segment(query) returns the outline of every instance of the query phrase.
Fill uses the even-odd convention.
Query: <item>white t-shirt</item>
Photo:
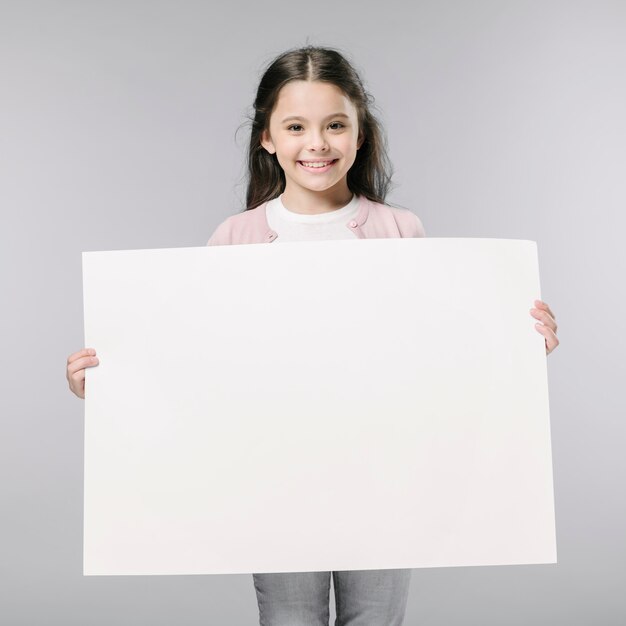
[[[296,213],[287,209],[282,202],[282,194],[269,201],[266,208],[268,225],[278,234],[276,242],[311,240],[349,239],[357,238],[357,235],[346,225],[358,214],[358,197],[355,193],[347,205],[333,211],[313,215]]]

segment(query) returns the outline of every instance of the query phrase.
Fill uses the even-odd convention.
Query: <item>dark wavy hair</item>
[[[247,179],[246,210],[250,210],[280,195],[285,189],[285,176],[275,154],[271,154],[261,145],[261,137],[264,130],[269,128],[269,121],[280,91],[288,83],[295,80],[320,81],[336,85],[350,100],[357,110],[359,131],[364,136],[364,140],[347,175],[347,186],[353,194],[362,195],[375,202],[384,203],[391,186],[392,167],[387,154],[387,140],[381,125],[372,112],[374,98],[366,91],[356,70],[337,49],[308,45],[284,52],[269,63],[262,75],[253,105],[254,111],[253,116],[247,118],[251,123],[251,128],[247,162]]]

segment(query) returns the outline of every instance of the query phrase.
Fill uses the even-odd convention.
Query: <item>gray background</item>
[[[0,623],[14,625],[254,624],[259,620],[251,576],[82,577],[83,403],[69,392],[65,378],[66,355],[83,347],[81,251],[202,245],[222,220],[242,207],[247,128],[244,124],[263,65],[283,49],[308,43],[340,47],[361,71],[387,129],[397,187],[388,199],[416,211],[430,236],[522,238],[538,241],[543,296],[557,316],[561,345],[548,357],[558,553],[557,565],[470,567],[414,570],[406,623],[425,625],[618,625],[626,620],[623,584],[625,577],[623,416],[624,290],[625,256],[619,244],[626,226],[626,6],[624,2],[319,2],[227,2],[218,11],[208,2],[3,2],[0,7],[0,169],[2,316]]]

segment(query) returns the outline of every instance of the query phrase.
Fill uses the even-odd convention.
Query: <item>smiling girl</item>
[[[257,88],[247,162],[249,178],[245,210],[229,217],[219,225],[209,240],[208,245],[339,239],[425,236],[422,220],[409,209],[394,207],[385,202],[391,178],[382,129],[370,109],[371,99],[352,65],[336,49],[309,46],[284,52],[267,67]],[[253,575],[261,626],[280,625],[297,626],[328,625],[331,574],[334,584],[337,620],[334,626],[395,626],[403,623],[411,575],[411,569],[284,573],[258,573]],[[85,368],[98,365],[94,349],[85,349],[70,355],[67,364],[67,377],[71,390],[84,399]],[[558,345],[554,315],[544,302],[537,301],[529,313],[538,320],[535,328],[544,336],[547,355]]]

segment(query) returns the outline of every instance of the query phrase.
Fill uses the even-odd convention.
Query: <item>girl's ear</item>
[[[276,150],[275,149],[273,143],[269,137],[269,133],[268,133],[267,129],[264,129],[261,134],[260,140],[261,144],[270,154],[274,154]]]
[[[359,133],[359,137],[357,143],[357,150],[360,148],[363,143],[365,139],[364,135],[361,133]]]

